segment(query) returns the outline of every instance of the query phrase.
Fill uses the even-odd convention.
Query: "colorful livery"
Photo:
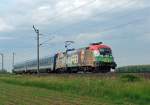
[[[70,52],[63,52],[55,54],[53,57],[49,57],[40,59],[40,72],[70,72],[68,73],[81,71],[86,72],[110,72],[111,69],[115,69],[117,65],[116,64],[113,57],[111,48],[109,46],[105,45],[100,42],[101,43],[93,43],[91,44],[87,47],[78,49],[74,51]],[[20,64],[16,64],[13,69],[13,72],[16,73],[36,73],[37,67],[37,61],[35,60],[31,61],[28,61]]]

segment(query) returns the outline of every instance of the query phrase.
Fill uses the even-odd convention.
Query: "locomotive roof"
[[[89,48],[90,50],[94,50],[102,48],[108,48],[112,49],[108,46],[103,44],[98,44],[100,45],[90,45]]]

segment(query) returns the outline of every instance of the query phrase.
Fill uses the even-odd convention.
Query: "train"
[[[37,60],[33,60],[27,61],[17,64],[14,65],[12,72],[17,74],[32,73],[38,73],[36,72],[45,73],[76,73],[80,71],[85,72],[99,72],[106,73],[111,71],[111,69],[115,69],[117,66],[117,65],[112,54],[112,50],[109,46],[102,43],[103,42],[99,42],[97,43],[92,43],[86,47],[82,48],[76,49],[73,51],[68,52],[70,51],[60,52],[53,55],[55,56],[53,56],[42,58],[39,61],[39,71],[37,71]]]

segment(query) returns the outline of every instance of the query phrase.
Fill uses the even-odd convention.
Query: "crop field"
[[[150,105],[150,79],[146,77],[138,75],[130,74],[52,74],[44,76],[22,75],[15,75],[8,74],[4,75],[0,75],[0,105]]]

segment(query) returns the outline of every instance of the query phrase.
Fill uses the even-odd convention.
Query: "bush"
[[[116,72],[129,73],[150,73],[150,65],[132,65],[130,66],[126,66],[117,68]]]
[[[140,77],[130,74],[125,74],[127,75],[122,75],[121,78],[121,80],[129,82],[133,82],[141,80],[140,79]]]

